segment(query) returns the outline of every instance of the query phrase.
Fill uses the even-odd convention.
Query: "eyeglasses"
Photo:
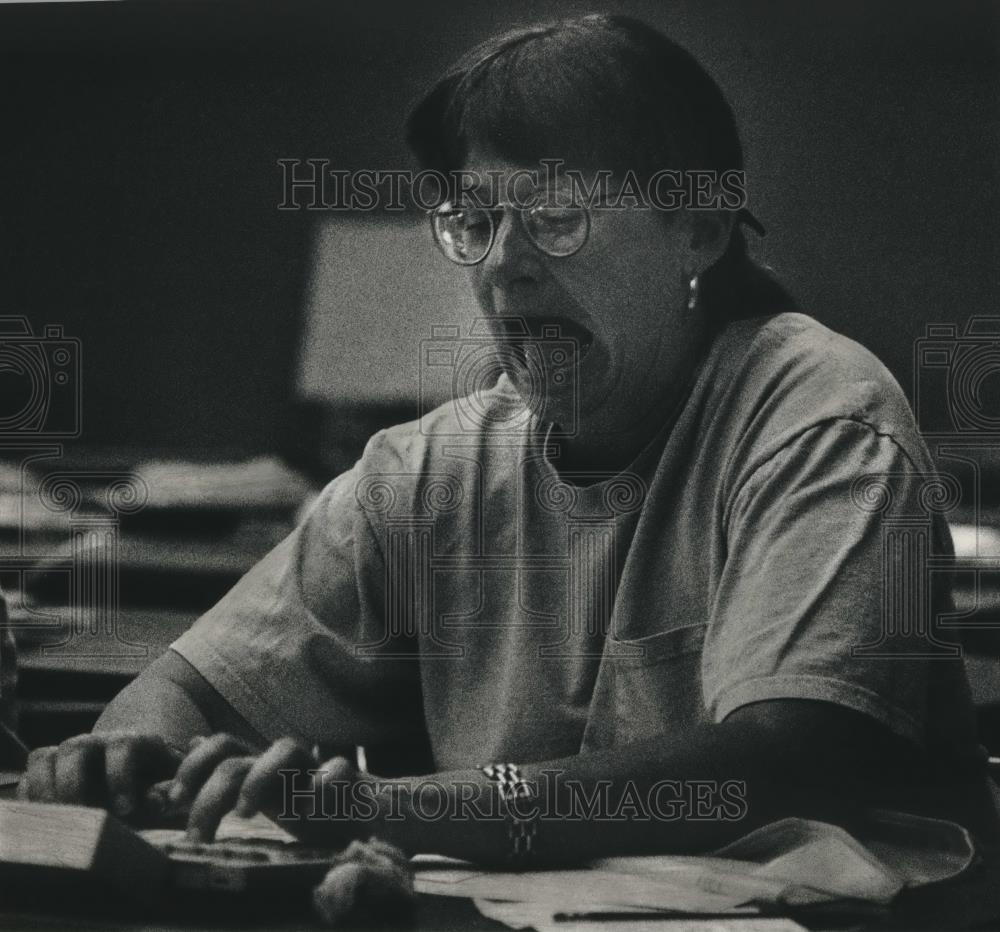
[[[505,207],[487,208],[475,206],[457,206],[447,202],[429,212],[432,231],[436,244],[448,259],[460,265],[469,266],[477,264],[485,259],[493,245]],[[588,239],[590,228],[590,212],[583,206],[569,207],[539,205],[529,208],[511,208],[519,218],[519,222],[533,244],[544,254],[559,258],[571,256],[580,250]]]

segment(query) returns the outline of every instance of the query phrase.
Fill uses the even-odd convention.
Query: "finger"
[[[379,916],[387,916],[399,912],[416,899],[411,872],[407,869],[382,865],[377,866],[365,865],[365,877],[360,893],[360,904]]]
[[[213,773],[200,789],[191,807],[188,823],[187,836],[188,840],[198,842],[208,842],[213,840],[218,826],[222,819],[234,806],[239,796],[244,779],[254,763],[254,757],[229,757],[221,762]]]
[[[169,800],[176,806],[194,798],[224,760],[228,758],[247,756],[252,750],[246,743],[229,734],[221,733],[204,739],[196,744],[193,740],[191,749],[180,764],[174,776],[174,783],[169,792]]]
[[[318,767],[322,771],[324,781],[329,783],[346,782],[350,783],[357,779],[358,772],[354,764],[347,758],[343,756],[334,756]]]
[[[30,751],[27,759],[25,772],[19,784],[18,792],[19,798],[41,802],[46,802],[55,800],[54,766],[57,747],[44,747]]]
[[[316,767],[316,777],[313,790],[316,800],[316,812],[322,815],[322,823],[328,832],[331,822],[342,822],[353,817],[350,792],[358,778],[358,771],[352,762],[345,757],[337,756]]]
[[[347,815],[347,807],[348,799],[345,790],[358,780],[358,772],[354,764],[344,756],[335,756],[318,767],[319,779],[318,789],[323,800],[334,799],[339,801],[331,814],[343,816]],[[323,810],[324,814],[328,811],[328,807],[324,803]]]
[[[416,900],[411,873],[405,869],[372,866],[361,862],[353,862],[333,867],[314,892],[314,904],[321,917],[329,924],[341,924],[350,914],[357,918],[362,914],[378,918],[398,918],[411,910]]]
[[[187,817],[187,808],[177,809],[169,801],[168,794],[173,780],[156,782],[146,789],[138,803],[139,810],[142,817],[152,820],[158,820],[183,817],[185,824]]]
[[[395,865],[409,870],[409,858],[403,850],[395,845],[376,837],[372,837],[366,842],[367,848],[373,852],[383,855],[387,858]]]
[[[321,919],[330,925],[338,925],[354,910],[364,883],[364,867],[356,863],[337,865],[329,871],[313,893],[314,906]]]
[[[316,769],[317,764],[309,748],[303,743],[293,738],[283,738],[275,742],[265,753],[258,757],[244,780],[236,807],[236,815],[246,818],[264,809],[278,809],[284,801],[286,781],[291,775],[281,772],[291,770],[305,772]]]
[[[63,742],[59,747],[54,759],[54,780],[55,796],[60,802],[87,805],[102,805],[106,803],[104,774],[105,770],[104,743],[97,735],[81,735]]]
[[[139,800],[147,787],[158,780],[172,775],[177,765],[177,755],[159,736],[122,733],[108,736],[105,740],[105,776],[110,809],[119,816],[124,817],[134,812]]]
[[[405,860],[400,860],[402,853],[392,846],[381,842],[377,839],[366,841],[355,839],[341,852],[337,854],[333,860],[333,864],[355,862],[375,868],[384,869],[398,869],[405,866]]]

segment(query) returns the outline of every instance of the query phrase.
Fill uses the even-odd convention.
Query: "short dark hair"
[[[464,55],[414,110],[408,123],[408,141],[425,167],[447,172],[461,168],[471,141],[487,143],[498,155],[523,164],[537,163],[541,158],[569,155],[587,167],[635,172],[640,177],[664,168],[738,170],[743,168],[742,151],[733,114],[719,87],[688,52],[646,24],[626,16],[590,15],[582,18],[518,29],[488,40]]]
[[[634,173],[641,179],[665,168],[677,170],[707,169],[722,172],[743,169],[743,152],[733,113],[719,86],[690,53],[647,24],[628,16],[595,14],[579,18],[521,28],[487,40],[461,57],[417,104],[407,121],[407,140],[423,167],[449,174],[463,167],[472,145],[480,142],[500,156],[518,164],[538,163],[542,158],[564,157],[582,167]],[[709,312],[720,318],[748,317],[795,308],[793,299],[770,273],[751,260],[741,228],[736,223],[727,251],[702,277],[702,299]]]

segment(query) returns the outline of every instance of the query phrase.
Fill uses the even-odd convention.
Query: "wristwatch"
[[[527,860],[535,852],[538,818],[538,808],[533,804],[526,806],[518,804],[518,800],[532,799],[535,795],[532,787],[523,777],[518,766],[511,763],[495,763],[480,767],[481,771],[488,778],[496,783],[502,808],[507,822],[507,833],[512,845],[510,856],[513,860],[520,861]]]

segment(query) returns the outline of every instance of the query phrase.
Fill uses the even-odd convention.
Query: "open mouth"
[[[520,318],[515,326],[507,327],[503,338],[505,343],[511,347],[521,363],[527,365],[530,357],[543,366],[558,371],[567,370],[584,359],[593,346],[594,337],[591,331],[573,319],[561,316]]]

